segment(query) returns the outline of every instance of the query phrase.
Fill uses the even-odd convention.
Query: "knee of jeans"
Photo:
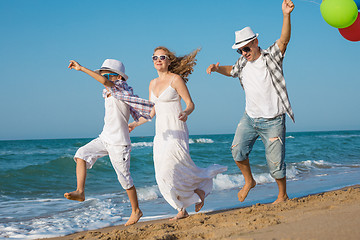
[[[240,144],[236,144],[236,145],[231,146],[231,150],[233,158],[236,161],[243,161],[247,159],[249,154],[249,152],[248,151],[244,151],[239,145]]]
[[[278,140],[283,146],[283,142],[281,138],[282,137],[271,137],[273,138],[269,138],[269,140],[272,144],[273,143]]]

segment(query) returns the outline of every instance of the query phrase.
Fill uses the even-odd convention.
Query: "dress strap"
[[[169,85],[169,86],[173,87],[171,86],[176,76],[177,75],[174,75]]]

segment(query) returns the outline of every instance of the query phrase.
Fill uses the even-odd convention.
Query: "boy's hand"
[[[78,71],[81,70],[81,65],[77,62],[73,60],[70,60],[70,63],[68,67],[70,69],[74,69]]]
[[[295,7],[293,2],[290,0],[284,0],[282,4],[282,8],[283,14],[289,14],[293,11],[294,7]]]

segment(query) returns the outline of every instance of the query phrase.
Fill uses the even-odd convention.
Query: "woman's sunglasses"
[[[109,81],[110,76],[117,76],[120,74],[110,73],[106,73],[108,74],[103,74],[102,76],[107,78]]]
[[[166,59],[166,58],[169,59],[171,59],[166,55],[161,55],[159,56],[153,55],[152,58],[153,61],[155,61],[159,59],[162,61]]]

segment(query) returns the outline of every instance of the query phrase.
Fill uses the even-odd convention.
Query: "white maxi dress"
[[[179,114],[182,110],[179,94],[176,91],[171,85],[166,89],[157,97],[151,91],[151,100],[155,103],[156,119],[156,133],[154,138],[153,153],[156,180],[160,191],[166,201],[174,208],[179,211],[193,204],[200,203],[201,200],[194,190],[199,189],[203,190],[206,196],[211,192],[213,185],[213,178],[218,174],[227,170],[226,166],[215,164],[205,168],[201,168],[197,167],[190,157],[189,150],[189,135],[186,123],[179,120]]]

